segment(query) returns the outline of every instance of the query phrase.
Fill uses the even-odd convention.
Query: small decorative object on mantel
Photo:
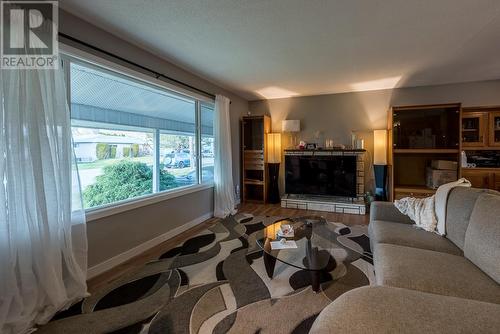
[[[342,150],[346,149],[346,146],[342,144],[336,143],[335,143],[333,139],[326,139],[325,142],[325,149],[342,149]]]
[[[300,141],[298,148],[301,149],[305,149],[306,147],[306,142],[304,141]]]
[[[355,147],[353,148],[358,149],[364,149],[364,139],[356,139]]]
[[[297,142],[296,134],[300,132],[300,120],[282,120],[282,132],[285,133],[289,133],[291,136],[291,146],[295,149],[297,145],[296,140]]]
[[[364,139],[358,137],[356,133],[353,130],[351,133],[351,147],[354,149],[364,149]]]
[[[314,132],[314,139],[318,149],[321,149],[322,144],[324,136],[324,132],[318,130]]]
[[[351,131],[351,148],[355,148],[356,146],[356,141],[357,137],[355,132],[353,131]]]
[[[317,144],[315,143],[307,143],[306,145],[306,149],[311,150],[313,150],[317,148]]]
[[[337,143],[333,143],[330,147],[329,149],[334,150],[343,150],[350,149],[348,148],[343,144]]]

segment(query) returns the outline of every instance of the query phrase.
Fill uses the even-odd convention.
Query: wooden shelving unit
[[[414,197],[428,197],[435,193],[435,189],[427,187],[426,182],[426,171],[432,160],[449,160],[457,162],[457,166],[459,162],[461,147],[459,139],[461,135],[460,131],[461,127],[460,123],[461,109],[461,104],[441,104],[437,105],[411,106],[392,107],[388,113],[388,151],[389,197],[391,201],[409,196]],[[453,131],[453,135],[457,137],[456,145],[453,146],[437,143],[435,138],[437,134],[428,135],[424,135],[428,130],[424,128],[418,129],[418,122],[412,125],[415,129],[415,133],[423,135],[415,135],[414,138],[403,138],[401,133],[394,133],[395,129],[398,131],[399,122],[401,118],[401,113],[404,113],[405,117],[411,118],[412,113],[431,113],[435,110],[449,110],[448,118],[452,118],[450,124],[456,124],[456,126],[449,131]],[[460,169],[457,167],[457,176],[460,177]],[[428,142],[429,138],[434,138],[434,142]],[[394,120],[395,114],[398,119]],[[418,147],[420,143],[422,147]]]
[[[241,121],[242,145],[241,149],[243,158],[242,165],[243,191],[243,202],[254,202],[267,203],[267,186],[268,182],[267,159],[267,138],[266,134],[270,132],[271,128],[271,121],[269,116],[244,116]]]
[[[461,135],[463,148],[467,150],[491,150],[500,149],[500,106],[496,107],[469,107],[463,109]]]
[[[404,197],[425,197],[432,196],[435,192],[437,190],[429,188],[425,186],[397,186],[399,187],[394,187],[394,199],[400,199]]]
[[[462,147],[469,154],[484,154],[485,151],[496,151],[500,150],[500,106],[488,106],[486,107],[469,107],[463,109],[462,118]],[[462,176],[468,179],[474,187],[481,188],[487,188],[496,190],[500,190],[500,168],[477,167],[479,168],[461,168]]]
[[[488,131],[488,113],[484,111],[474,110],[468,110],[464,108],[461,118],[461,139],[463,148],[472,147],[476,147],[487,146],[488,142],[487,129]]]
[[[442,154],[456,154],[460,152],[459,149],[395,149],[394,148],[393,153],[398,154],[413,154],[417,153],[421,154],[421,153]]]

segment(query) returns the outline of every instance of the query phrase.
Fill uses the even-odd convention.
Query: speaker
[[[375,187],[375,200],[382,201],[387,201],[387,165],[374,165]]]
[[[278,182],[279,178],[279,169],[280,163],[268,163],[269,178],[268,189],[268,195],[267,202],[270,203],[279,203],[280,201]]]

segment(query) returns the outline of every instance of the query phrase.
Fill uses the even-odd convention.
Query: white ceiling
[[[308,95],[495,79],[500,78],[500,0],[223,0],[61,0],[60,4],[62,8],[94,24],[236,93],[250,100],[300,95]]]

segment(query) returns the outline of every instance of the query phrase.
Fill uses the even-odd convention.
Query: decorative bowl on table
[[[282,226],[281,224],[279,231],[278,229],[277,235],[280,237],[294,237],[294,231],[293,226],[292,226],[288,224],[283,224]]]

